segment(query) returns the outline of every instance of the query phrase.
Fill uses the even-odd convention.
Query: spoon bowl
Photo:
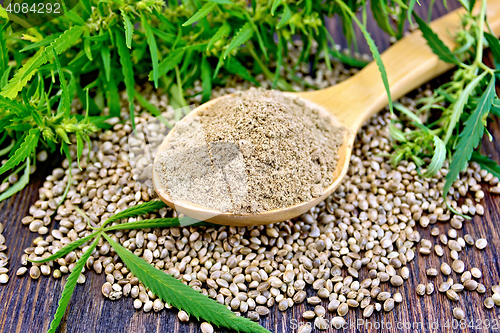
[[[156,192],[163,201],[178,212],[195,219],[223,225],[243,226],[267,224],[291,219],[306,212],[332,194],[341,183],[348,170],[355,135],[365,121],[385,107],[389,101],[375,61],[371,63],[349,79],[332,87],[315,91],[285,94],[301,98],[311,107],[317,109],[324,115],[329,117],[334,125],[346,129],[343,142],[338,151],[338,162],[333,174],[333,181],[323,192],[321,196],[292,206],[251,214],[238,214],[224,213],[184,200],[173,199],[163,187],[153,165],[153,182]],[[441,61],[430,49],[419,31],[415,31],[392,46],[381,55],[385,65],[392,98],[397,99],[450,69],[454,65]],[[453,48],[455,45],[452,34],[460,29],[460,16],[465,12],[462,8],[431,22],[431,27],[448,47]],[[489,0],[487,6],[490,27],[497,36],[500,32],[500,0]],[[181,122],[192,120],[199,112],[232,95],[226,95],[210,101],[193,110]],[[177,124],[167,136],[158,150],[159,153],[166,148],[177,128]],[[158,153],[153,163],[158,164]]]
[[[156,191],[160,198],[169,206],[179,212],[197,220],[210,222],[224,225],[243,226],[267,224],[291,219],[307,211],[331,195],[339,185],[347,172],[355,134],[347,129],[344,133],[343,142],[338,151],[339,158],[337,162],[337,166],[333,174],[334,182],[324,190],[322,195],[311,200],[281,209],[270,210],[257,213],[236,214],[220,212],[191,202],[186,200],[172,198],[162,184],[156,170],[153,166],[153,183]],[[181,120],[181,122],[189,122],[199,114],[199,112],[219,102],[221,99],[233,96],[235,94],[228,94],[212,100],[200,106],[192,111]],[[301,98],[306,104],[312,108],[317,109],[322,116],[329,118],[334,126],[338,127],[342,126],[340,122],[327,111],[323,108],[306,99]],[[158,152],[165,150],[177,130],[175,125],[160,146]],[[285,95],[293,96],[297,97],[295,93],[285,93]],[[157,163],[158,153],[155,159],[155,164]]]

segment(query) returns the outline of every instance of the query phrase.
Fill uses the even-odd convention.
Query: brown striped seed
[[[451,289],[450,289],[446,291],[446,296],[452,301],[458,301],[459,299],[459,297],[457,293]]]
[[[465,242],[469,245],[472,246],[473,246],[475,242],[474,241],[473,237],[469,234],[466,234],[464,237]]]
[[[388,312],[394,309],[395,304],[394,299],[390,298],[386,300],[383,305],[384,311]]]
[[[475,291],[478,286],[478,282],[474,281],[476,280],[469,279],[464,282],[463,283],[465,289],[469,291]]]

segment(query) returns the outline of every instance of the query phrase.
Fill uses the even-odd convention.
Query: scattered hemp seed
[[[475,267],[474,266],[471,270],[471,274],[474,278],[479,279],[482,277],[482,273],[481,270]]]
[[[348,313],[349,309],[349,307],[347,303],[341,303],[337,310],[337,313],[342,317],[343,317]]]
[[[486,288],[484,284],[480,283],[478,283],[476,290],[478,293],[483,294],[486,292]]]
[[[38,279],[39,278],[41,273],[40,274],[40,270],[38,266],[32,266],[30,270],[30,274],[31,278],[36,279]]]
[[[482,249],[486,248],[487,244],[487,240],[483,238],[481,238],[477,240],[475,244],[476,248],[479,248],[477,249],[484,250]]]
[[[326,312],[325,308],[323,306],[319,305],[315,307],[314,312],[316,315],[316,316],[320,317],[324,317]]]
[[[419,284],[416,288],[416,293],[421,296],[425,295],[426,291],[426,286],[423,284]]]
[[[428,247],[420,247],[419,252],[420,254],[425,255],[429,255],[431,253],[431,249]]]
[[[495,293],[500,294],[500,285],[494,285],[493,287],[492,285],[492,289],[491,287],[493,293]]]
[[[314,326],[318,329],[320,330],[324,330],[328,329],[328,322],[322,317],[316,317],[315,321],[314,322]]]
[[[16,275],[18,276],[22,276],[27,272],[27,268],[25,267],[21,267],[16,271]]]
[[[315,316],[315,312],[313,311],[304,311],[302,315],[304,319],[308,319],[309,320],[314,318]]]
[[[464,287],[462,284],[458,283],[454,284],[450,287],[453,291],[454,291],[458,293],[462,291],[463,291]]]
[[[339,329],[343,327],[346,323],[345,319],[342,317],[336,316],[331,319],[331,326],[334,328]]]
[[[430,240],[426,239],[421,239],[420,243],[422,247],[429,248],[433,247],[432,246],[432,242]]]
[[[440,240],[443,245],[448,245],[448,239],[446,235],[444,234],[440,234],[439,237]]]
[[[374,306],[370,304],[371,305],[369,305],[365,308],[364,308],[362,316],[366,318],[372,317],[370,316],[373,314],[374,310]]]
[[[454,290],[450,289],[446,291],[446,296],[452,301],[457,301],[459,300],[459,296]]]
[[[462,249],[463,248],[458,241],[452,239],[448,241],[448,248],[452,251],[460,252]]]
[[[466,234],[464,237],[465,242],[469,245],[472,246],[475,244],[473,237],[469,234]]]
[[[500,294],[496,293],[494,293],[491,298],[492,298],[495,304],[495,305],[500,307]]]
[[[408,279],[410,275],[410,272],[407,266],[401,268],[401,273],[400,271],[401,277],[405,280],[407,280]]]
[[[468,291],[472,291],[476,290],[478,286],[478,282],[477,282],[474,280],[470,279],[463,282],[464,289],[466,289]]]
[[[181,322],[188,322],[189,320],[189,315],[184,311],[182,310],[178,312],[178,317]]]
[[[454,308],[453,311],[453,315],[457,320],[461,320],[465,318],[465,312],[460,308]]]
[[[384,311],[388,312],[393,310],[395,305],[394,299],[392,298],[390,298],[386,300],[383,305]]]
[[[438,292],[444,293],[448,291],[451,287],[451,284],[449,282],[445,281],[446,282],[441,283],[438,289],[440,291]]]
[[[321,303],[321,298],[320,298],[317,296],[312,296],[314,297],[310,297],[307,299],[307,303],[311,305],[317,305]]]
[[[213,327],[210,323],[206,322],[203,322],[200,327],[202,333],[214,333],[214,331]]]
[[[298,333],[311,333],[312,331],[312,326],[308,324],[303,324],[305,325],[300,326],[297,332]]]
[[[451,268],[448,264],[443,262],[440,267],[440,269],[442,273],[442,274],[447,276],[451,274],[452,269]]]
[[[461,282],[464,283],[466,281],[471,279],[472,277],[471,273],[470,271],[466,271],[462,273],[461,278]]]
[[[463,273],[465,269],[465,263],[461,260],[454,260],[452,264],[452,267],[455,272],[459,274]]]
[[[390,282],[393,286],[397,287],[401,286],[404,282],[402,277],[398,275],[395,275],[391,277]]]
[[[469,280],[472,279],[472,275],[470,271],[465,271],[465,273],[464,271],[460,277],[460,282],[461,280],[463,284],[464,282]]]
[[[458,238],[457,237],[457,231],[454,229],[449,229],[448,232],[448,237],[454,239]]]
[[[484,306],[488,309],[492,309],[495,305],[493,298],[489,297],[484,300]]]
[[[434,284],[430,282],[430,284],[429,282],[426,286],[426,293],[427,295],[431,295],[434,291]]]
[[[444,255],[444,251],[441,245],[437,244],[434,248],[436,255],[440,257]]]

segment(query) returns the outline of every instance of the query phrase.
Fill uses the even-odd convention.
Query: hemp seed
[[[453,315],[457,320],[461,320],[465,318],[465,312],[460,308],[454,308],[453,311]]]

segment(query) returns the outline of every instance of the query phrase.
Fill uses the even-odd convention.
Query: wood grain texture
[[[20,265],[20,256],[36,236],[21,224],[21,219],[26,215],[30,205],[37,199],[37,190],[42,184],[44,177],[53,166],[46,165],[45,170],[39,170],[27,188],[9,200],[0,203],[0,221],[5,224],[4,234],[10,260],[9,284],[0,286],[0,332],[11,333],[41,333],[46,331],[55,312],[62,287],[62,281],[44,277],[36,281],[27,277],[19,278],[14,275]],[[398,305],[390,314],[376,314],[364,325],[356,326],[356,320],[362,317],[360,310],[350,311],[347,321],[354,324],[345,331],[352,332],[459,332],[500,332],[500,308],[488,310],[481,304],[487,296],[468,292],[462,293],[460,302],[452,303],[443,294],[421,297],[415,294],[415,285],[428,281],[424,270],[432,266],[438,268],[442,260],[433,255],[428,258],[418,258],[409,265],[411,277],[399,290],[404,296],[403,304]],[[86,333],[145,332],[168,332],[183,333],[200,332],[199,323],[179,324],[174,310],[146,313],[134,310],[131,298],[123,298],[117,301],[105,300],[100,291],[105,276],[86,272],[87,282],[83,285],[77,285],[66,315],[61,324],[60,332]],[[475,266],[481,269],[484,275],[482,282],[488,286],[500,283],[500,196],[492,196],[485,190],[485,215],[466,223],[463,232],[472,234],[475,238],[485,237],[490,245],[482,252],[468,247],[461,256],[469,269]],[[274,308],[269,316],[261,320],[261,324],[271,331],[276,333],[297,332],[297,326],[293,322],[303,323],[301,314],[307,306],[301,304],[283,313]],[[487,319],[497,321],[498,329],[467,327],[461,330],[444,326],[452,320],[452,308],[458,305],[465,310],[468,323],[473,321],[476,327]],[[370,30],[380,48],[385,50],[389,45],[389,39],[376,28],[376,24],[370,19],[369,24]],[[482,150],[494,159],[500,162],[500,141],[485,141]],[[345,44],[337,24],[333,20],[329,27],[338,43]],[[494,138],[500,138],[500,127],[493,122],[489,129]],[[438,1],[434,13],[438,16],[448,11]],[[417,8],[418,13],[424,15],[427,1],[421,1],[423,8]],[[423,237],[430,239],[430,228],[421,231]],[[448,10],[456,8],[458,3],[449,1]],[[437,284],[442,282],[442,276],[429,280]],[[369,52],[365,45],[360,43],[360,52]],[[447,224],[437,224],[442,231],[448,230]],[[414,326],[398,328],[397,323]],[[384,289],[397,290],[384,283]],[[418,329],[415,323],[422,323],[424,329]],[[437,323],[438,327],[432,330],[431,323]],[[386,329],[377,329],[377,323]],[[328,312],[327,318],[332,318]]]

